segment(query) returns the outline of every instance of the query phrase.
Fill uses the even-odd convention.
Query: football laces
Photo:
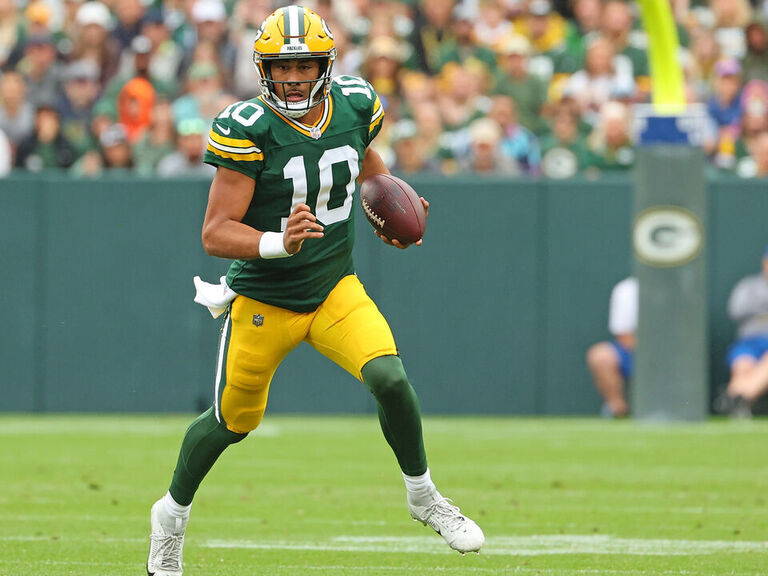
[[[376,215],[370,207],[367,201],[363,198],[362,205],[364,210],[367,216],[377,225],[381,228],[383,228],[386,220]]]

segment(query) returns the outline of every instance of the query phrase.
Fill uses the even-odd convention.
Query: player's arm
[[[360,174],[357,181],[360,185],[369,177],[379,174],[390,174],[390,173],[379,154],[369,146],[365,151]],[[408,248],[395,239],[392,240],[382,235],[378,230],[374,233],[387,244],[403,249]],[[429,209],[429,202],[422,197],[420,198],[425,210],[425,217],[428,217]],[[414,243],[419,246],[423,243],[421,239]]]
[[[255,229],[242,222],[254,194],[255,180],[235,170],[219,166],[212,182],[202,232],[202,244],[207,253],[213,256],[231,259],[253,259],[262,257],[262,251],[269,258],[267,243],[262,247],[263,232]],[[289,216],[285,232],[267,239],[282,240],[283,247],[289,256],[300,250],[304,240],[308,238],[321,238],[323,229],[306,204],[298,204]]]

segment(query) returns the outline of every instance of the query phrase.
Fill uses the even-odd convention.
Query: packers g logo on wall
[[[645,264],[655,267],[670,267],[679,266],[691,261],[700,253],[704,239],[703,228],[698,218],[692,212],[676,206],[656,206],[640,213],[635,219],[633,235],[634,250],[638,259]]]

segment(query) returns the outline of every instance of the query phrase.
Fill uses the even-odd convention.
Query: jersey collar
[[[258,96],[260,100],[274,111],[276,115],[290,126],[299,132],[310,138],[319,139],[330,124],[333,112],[333,100],[331,95],[329,94],[327,99],[322,104],[323,108],[323,112],[318,122],[314,125],[307,125],[297,121],[284,115],[273,105],[261,96]]]

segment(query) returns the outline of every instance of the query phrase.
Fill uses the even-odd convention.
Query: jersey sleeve
[[[258,117],[248,126],[243,125],[243,118],[247,123],[257,113],[260,117],[259,110],[263,115],[263,109],[256,104],[246,103],[245,111],[252,111],[253,115],[245,117],[242,110],[238,115],[238,106],[234,105],[227,108],[213,121],[211,128],[203,161],[208,164],[215,166],[220,166],[235,170],[255,179],[260,175],[263,166],[264,156],[262,148],[259,143],[260,139],[257,127],[258,123]],[[228,114],[230,110],[234,110],[234,114]]]
[[[381,100],[371,84],[361,77],[343,75],[334,78],[334,87],[337,96],[345,99],[353,112],[356,124],[361,127],[367,127],[364,144],[369,145],[381,129],[382,123],[385,113]]]

